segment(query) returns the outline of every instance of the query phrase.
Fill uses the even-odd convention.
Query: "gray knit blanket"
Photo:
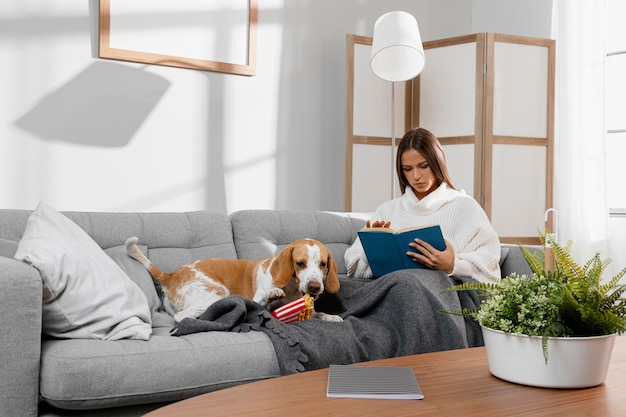
[[[345,321],[338,323],[313,319],[287,324],[274,319],[268,310],[256,303],[238,296],[227,297],[210,306],[198,319],[184,318],[171,333],[176,336],[205,331],[223,331],[246,332],[253,330],[265,332],[271,340],[275,348],[282,375],[328,367],[332,364],[346,364],[430,352],[479,346],[483,343],[479,326],[474,322],[455,315],[440,313],[439,310],[456,310],[476,307],[480,300],[471,292],[445,292],[446,288],[460,282],[439,271],[413,269],[393,272],[375,280],[341,279],[341,290],[336,295],[324,294],[315,302],[315,310],[340,314]]]

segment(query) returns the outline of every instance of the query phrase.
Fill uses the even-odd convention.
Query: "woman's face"
[[[429,164],[421,153],[414,149],[410,149],[402,153],[401,158],[401,162],[402,170],[407,181],[413,190],[415,194],[420,200],[429,194],[437,188],[437,182],[434,174]]]

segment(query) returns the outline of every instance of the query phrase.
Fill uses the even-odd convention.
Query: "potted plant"
[[[622,297],[626,289],[626,285],[619,282],[626,273],[626,267],[604,284],[601,278],[611,260],[601,260],[599,252],[582,266],[572,259],[570,241],[564,247],[554,241],[553,234],[539,234],[542,245],[554,253],[554,268],[546,268],[544,251],[535,251],[519,246],[532,272],[531,276],[512,274],[495,283],[469,282],[450,287],[447,291],[476,291],[484,298],[478,308],[443,312],[461,315],[478,321],[481,325],[491,373],[504,380],[534,386],[566,388],[581,388],[601,384],[605,379],[616,334],[626,331],[626,299]]]

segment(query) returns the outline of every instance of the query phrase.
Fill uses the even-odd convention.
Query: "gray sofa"
[[[164,404],[207,392],[245,383],[279,376],[280,372],[275,351],[269,338],[263,332],[206,332],[177,337],[169,335],[175,321],[162,310],[153,282],[143,274],[140,281],[135,281],[146,294],[151,307],[153,331],[149,341],[126,340],[108,341],[81,339],[53,339],[42,336],[42,280],[36,269],[11,257],[23,234],[30,211],[0,209],[0,308],[4,312],[0,344],[2,377],[0,381],[0,416],[71,415],[140,415]],[[344,252],[353,242],[365,221],[348,213],[264,210],[248,210],[229,214],[204,211],[184,213],[105,213],[70,212],[63,213],[90,235],[129,275],[138,274],[138,264],[125,255],[124,242],[129,236],[139,236],[141,247],[160,268],[170,271],[193,260],[212,257],[254,259],[274,256],[282,247],[299,238],[308,237],[320,240],[331,250],[337,262],[341,279],[345,279]],[[515,271],[525,274],[529,270],[516,245],[503,245],[502,275]]]

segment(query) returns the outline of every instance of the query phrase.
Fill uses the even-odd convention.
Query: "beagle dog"
[[[330,252],[321,242],[311,239],[300,239],[290,244],[275,257],[257,260],[204,259],[183,266],[170,274],[163,272],[148,259],[137,246],[138,238],[133,236],[126,241],[127,254],[141,263],[155,280],[161,284],[163,291],[163,300],[166,311],[178,322],[187,317],[197,318],[212,304],[227,296],[237,294],[270,308],[271,303],[286,297],[284,289],[291,281],[291,287],[296,283],[300,295],[309,294],[315,299],[325,290],[331,293],[336,293],[340,286],[337,274],[337,267]],[[343,321],[340,316],[314,311],[311,316],[327,321],[338,322]]]

